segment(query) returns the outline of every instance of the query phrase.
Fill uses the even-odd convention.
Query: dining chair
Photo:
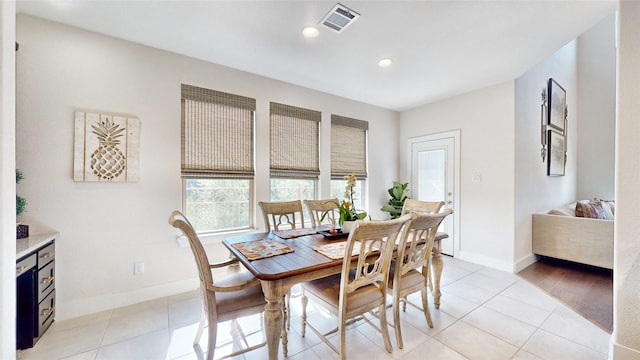
[[[194,342],[194,347],[198,346],[204,328],[207,321],[209,334],[208,343],[207,360],[213,359],[216,347],[217,323],[231,320],[233,326],[238,332],[246,347],[221,358],[232,357],[258,348],[266,345],[266,341],[250,347],[245,336],[236,321],[239,317],[263,313],[266,303],[260,282],[247,271],[241,271],[239,267],[232,267],[229,275],[219,280],[214,280],[212,269],[219,269],[228,267],[238,262],[237,258],[229,259],[216,263],[210,263],[203,246],[189,220],[180,211],[173,211],[170,216],[169,222],[172,226],[181,230],[187,238],[197,265],[200,281],[200,288],[202,296],[202,305],[201,318]]]
[[[304,228],[304,217],[301,200],[294,200],[292,201],[268,202],[259,202],[258,205],[260,206],[264,219],[265,226],[267,231],[278,231],[284,229],[291,229]],[[283,332],[290,328],[290,313],[289,315],[291,291],[290,291],[282,298],[282,307],[284,322],[284,327]]]
[[[305,336],[306,325],[344,360],[346,356],[346,326],[356,320],[362,319],[382,334],[386,350],[391,354],[392,348],[389,336],[386,317],[387,282],[391,259],[395,246],[396,240],[403,227],[409,222],[414,215],[408,214],[397,219],[382,221],[357,221],[354,230],[349,233],[344,256],[341,273],[327,277],[307,282],[302,284],[303,293],[302,298],[302,321],[301,336]],[[306,310],[309,296],[316,304],[325,308],[337,317],[338,323],[336,328],[323,334],[307,321]],[[337,332],[339,336],[339,348],[333,345],[326,337]],[[379,327],[363,314],[370,313],[379,318]],[[355,248],[357,253],[357,261],[352,256]]]
[[[403,343],[400,319],[400,302],[403,302],[403,311],[405,311],[407,303],[423,311],[428,326],[432,328],[433,324],[428,305],[427,290],[431,254],[437,229],[444,218],[452,213],[452,209],[447,209],[438,213],[413,213],[413,219],[404,229],[403,235],[398,243],[398,248],[395,259],[391,266],[387,290],[392,296],[393,302],[392,306],[394,317],[393,323],[395,330],[396,340],[399,348],[403,349]],[[422,307],[408,301],[407,296],[417,291],[421,291]]]
[[[298,199],[293,201],[267,202],[262,201],[258,203],[261,209],[264,218],[265,226],[267,231],[278,231],[284,229],[289,229],[304,228],[304,218],[302,206],[302,202]]]
[[[401,213],[404,215],[410,211],[419,212],[425,212],[438,213],[444,205],[444,201],[425,201],[407,198],[405,201]]]
[[[445,203],[444,201],[425,201],[414,199],[407,198],[404,203],[402,209],[401,214],[405,214],[410,212],[425,213],[436,213],[440,212]],[[430,267],[428,270],[428,285],[430,290],[433,291],[433,281]]]
[[[336,226],[338,221],[336,214],[338,207],[339,201],[336,197],[335,199],[317,200],[304,200],[304,203],[308,210],[311,218],[312,227],[318,227],[324,225],[331,227]]]

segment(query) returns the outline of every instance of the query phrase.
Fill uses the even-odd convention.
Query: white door
[[[445,208],[450,208],[454,210],[453,214],[447,217],[440,226],[439,231],[446,232],[450,236],[442,242],[442,253],[454,256],[458,247],[458,215],[456,211],[458,207],[459,182],[457,181],[459,169],[459,131],[444,133],[409,139],[410,153],[410,183],[411,197],[418,200],[429,201],[445,201]]]

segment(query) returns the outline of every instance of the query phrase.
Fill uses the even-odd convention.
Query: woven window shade
[[[346,175],[353,173],[359,178],[367,178],[367,140],[368,122],[360,120],[348,118],[336,115],[331,115],[331,176],[335,179],[341,179]]]
[[[321,119],[321,112],[275,103],[270,103],[270,171],[271,177],[297,178],[319,178],[319,123]]]
[[[253,178],[254,174],[253,146],[254,140],[253,126],[256,104],[255,99],[182,84],[182,178]]]

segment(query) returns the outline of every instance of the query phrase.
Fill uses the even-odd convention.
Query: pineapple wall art
[[[75,111],[74,181],[109,182],[135,182],[139,180],[139,143],[140,119],[133,117],[110,114]]]

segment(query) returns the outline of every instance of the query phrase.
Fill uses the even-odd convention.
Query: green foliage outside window
[[[315,199],[316,193],[316,180],[312,179],[295,179],[273,178],[271,180],[271,190],[270,201],[274,201],[310,200]],[[311,218],[307,208],[303,204],[303,214],[308,227],[311,223]]]
[[[209,232],[249,228],[251,224],[251,209],[250,205],[251,193],[251,180],[237,179],[187,179],[185,195],[185,214],[198,232]]]

